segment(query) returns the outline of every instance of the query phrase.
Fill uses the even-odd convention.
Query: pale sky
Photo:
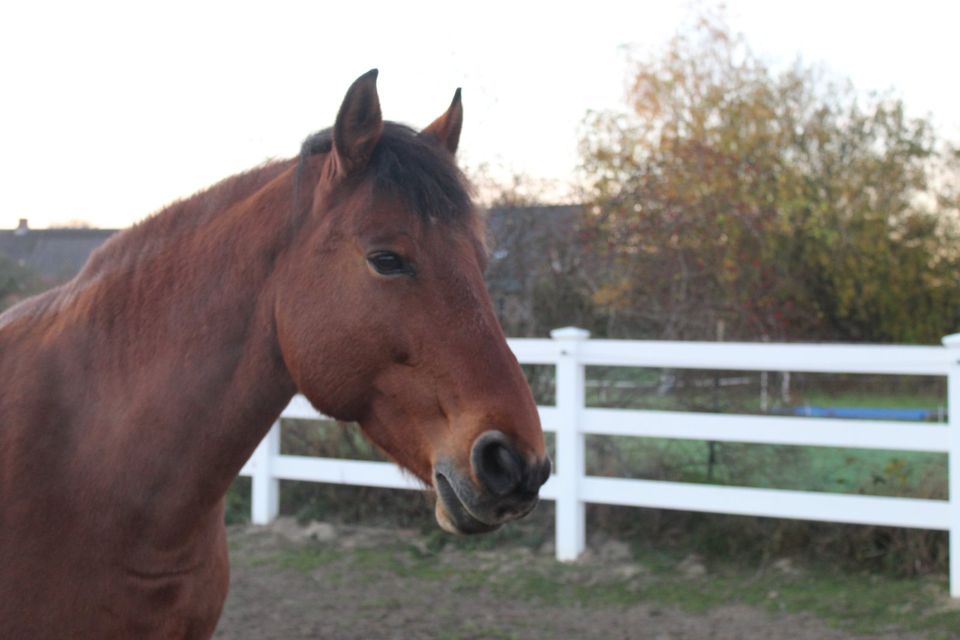
[[[627,68],[623,44],[655,52],[690,16],[689,1],[481,2],[421,1],[328,3],[262,2],[48,2],[34,0],[0,5],[0,228],[11,228],[26,217],[34,229],[80,219],[101,227],[123,227],[224,177],[276,157],[291,157],[307,134],[331,125],[345,91],[354,78],[371,68],[380,68],[378,84],[384,117],[421,127],[443,112],[457,86],[464,88],[465,122],[459,158],[470,168],[487,162],[496,171],[525,173],[535,178],[570,183],[576,167],[578,127],[587,111],[621,107]],[[955,66],[960,59],[960,2],[917,0],[908,2],[727,0],[732,29],[743,32],[752,48],[776,67],[798,58],[850,78],[860,91],[895,89],[915,115],[931,115],[945,134],[960,140],[960,83]]]

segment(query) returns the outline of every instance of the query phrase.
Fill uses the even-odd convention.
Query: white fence
[[[949,531],[950,594],[960,598],[960,409],[960,358],[960,333],[944,339],[944,347],[855,345],[822,345],[590,340],[587,331],[568,327],[552,332],[552,339],[512,339],[508,342],[521,363],[556,366],[556,406],[539,408],[544,431],[556,432],[556,472],[540,491],[543,498],[556,500],[556,552],[559,560],[574,560],[585,548],[585,503],[593,503],[928,529]],[[753,443],[936,452],[949,454],[949,501],[751,488],[586,476],[585,470],[585,437],[589,434]],[[585,404],[585,366],[615,366],[723,370],[947,376],[949,424],[904,422],[593,408]],[[267,523],[278,515],[279,480],[295,480],[420,490],[421,485],[392,464],[280,454],[280,421],[272,428],[241,473],[252,476],[252,518],[255,523]],[[287,418],[321,418],[303,397],[296,396],[281,416]]]

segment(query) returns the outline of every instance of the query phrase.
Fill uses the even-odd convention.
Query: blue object
[[[795,407],[788,411],[793,415],[810,417],[833,418],[893,420],[914,421],[928,421],[936,414],[933,410],[917,408],[873,408],[851,407],[821,407],[804,405]]]

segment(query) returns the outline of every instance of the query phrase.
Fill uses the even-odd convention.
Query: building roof
[[[491,252],[489,265],[486,275],[487,284],[493,293],[517,294],[527,289],[527,283],[549,268],[559,248],[572,245],[579,226],[583,209],[582,205],[536,205],[526,206],[492,207],[487,211],[487,231]]]

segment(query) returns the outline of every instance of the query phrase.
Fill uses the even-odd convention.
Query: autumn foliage
[[[957,153],[941,140],[928,119],[909,117],[901,100],[885,95],[864,98],[847,84],[829,81],[823,72],[798,64],[776,72],[751,52],[742,37],[731,33],[721,15],[709,15],[670,41],[664,52],[633,61],[626,112],[589,114],[580,143],[589,202],[583,232],[597,333],[613,337],[695,339],[837,340],[883,342],[938,342],[941,336],[960,329],[960,258],[957,223]]]

